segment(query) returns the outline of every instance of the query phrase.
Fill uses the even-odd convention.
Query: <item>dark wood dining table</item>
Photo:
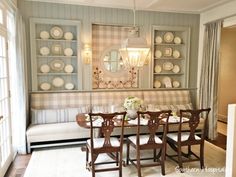
[[[81,127],[89,129],[91,128],[90,123],[89,116],[84,114],[78,114],[76,117],[77,124]],[[137,122],[136,124],[133,122],[131,123],[130,119],[125,121],[124,122],[124,127],[137,127]],[[116,120],[115,118],[115,127],[121,127],[121,123],[122,123],[121,119],[117,118]],[[179,122],[177,121],[175,122],[172,121],[168,122],[168,127],[171,126],[178,126]],[[172,149],[177,152],[177,149],[176,148],[171,146]],[[97,126],[94,126],[94,127],[99,129],[100,127],[101,129],[101,125]],[[164,125],[167,123],[164,121],[160,124]],[[115,157],[111,154],[108,155],[112,158],[113,158]],[[82,147],[82,151],[85,151],[85,147]],[[186,120],[184,120],[183,123],[186,123]],[[142,126],[147,126],[143,124]],[[99,131],[99,136],[101,135]],[[143,118],[146,119],[147,121],[147,118]],[[96,120],[95,118],[94,121]],[[173,119],[173,116],[172,117]]]

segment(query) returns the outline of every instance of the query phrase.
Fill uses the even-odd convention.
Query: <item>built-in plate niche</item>
[[[32,84],[32,91],[63,91],[82,90],[82,69],[80,55],[81,47],[80,43],[81,27],[80,21],[52,19],[32,18],[30,20],[30,31],[31,53],[31,62]]]

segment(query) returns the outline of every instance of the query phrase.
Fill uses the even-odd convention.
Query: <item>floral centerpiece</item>
[[[124,102],[124,105],[122,105],[126,108],[127,112],[127,116],[130,118],[136,118],[137,116],[137,111],[140,109],[143,102],[143,100],[137,97],[131,96],[130,96],[126,98]]]

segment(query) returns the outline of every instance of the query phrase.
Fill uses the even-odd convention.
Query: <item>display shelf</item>
[[[165,85],[170,85],[164,83],[163,78],[168,77],[170,81],[171,87],[175,87],[172,85],[174,81],[179,81],[179,88],[188,88],[189,69],[189,65],[190,31],[190,27],[166,26],[153,26],[152,31],[152,50],[153,48],[152,63],[151,88],[158,89],[165,89]],[[166,62],[170,62],[171,64],[176,65],[180,68],[180,72],[174,74],[172,70],[166,72],[163,68],[163,64]],[[155,82],[161,82],[161,88],[155,88]],[[155,72],[155,68],[158,64],[161,71],[160,73]],[[179,42],[175,39],[178,38]],[[175,54],[177,50],[177,55]],[[171,88],[166,88],[167,90]],[[177,88],[172,88],[175,89]]]
[[[183,60],[185,58],[172,58],[163,57],[159,58],[154,58],[154,60]]]
[[[80,35],[81,29],[81,25],[80,21],[68,20],[50,19],[34,18],[30,18],[30,30],[31,52],[31,63],[32,85],[32,91],[42,91],[39,84],[45,83],[52,84],[52,81],[55,76],[63,79],[65,83],[72,82],[75,86],[74,90],[82,90],[82,71],[81,54]],[[58,72],[56,71],[54,72],[52,67],[60,67],[60,63],[61,64],[66,65],[72,65],[74,69],[73,73]],[[46,73],[39,72],[42,65],[48,65],[50,72]],[[73,54],[72,56],[68,56],[64,55],[64,50],[69,47],[72,50]],[[62,91],[66,90],[64,86],[60,87],[51,87],[50,91]],[[64,38],[64,33],[69,32],[73,35],[73,38],[70,40]],[[42,47],[49,48],[49,55],[42,55]],[[55,65],[58,64],[59,66],[52,66],[51,63],[55,61]],[[41,35],[46,33],[47,37],[43,36]],[[55,29],[59,29],[59,31],[55,32]],[[59,36],[55,36],[59,33]]]
[[[186,44],[183,43],[179,44],[169,43],[159,43],[161,44],[154,43],[155,47],[156,45],[159,46],[181,46]]]
[[[67,42],[69,43],[73,42],[77,42],[77,40],[73,40],[59,39],[41,39],[37,38],[36,41],[47,42]]]
[[[49,55],[47,56],[37,55],[38,58],[77,58],[77,56],[71,56],[57,55]]]
[[[184,73],[152,73],[155,75],[184,75]]]
[[[74,75],[75,76],[78,74],[76,73],[37,73],[37,75],[42,76],[54,75],[58,75],[69,76]]]

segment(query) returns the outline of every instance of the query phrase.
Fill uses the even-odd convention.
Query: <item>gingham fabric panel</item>
[[[31,109],[31,124],[38,124],[57,123],[72,122],[76,121],[76,115],[79,113],[89,113],[90,111],[90,107],[88,106],[82,106],[78,108],[54,109]]]
[[[128,37],[129,29],[121,26],[108,25],[94,24],[92,26],[92,42],[93,50],[92,48],[93,58],[93,72],[97,66],[102,72],[102,77],[105,82],[111,81],[111,83],[117,83],[121,81],[125,82],[130,79],[127,77],[129,74],[129,70],[128,70],[123,74],[119,76],[110,75],[103,71],[104,70],[100,65],[100,59],[102,55],[103,55],[105,50],[112,46],[120,46],[121,42],[122,41]],[[136,88],[138,87],[138,76],[132,81],[136,82],[132,86]],[[116,88],[111,84],[109,84],[108,88]],[[93,78],[93,82],[94,84],[96,80],[94,76]],[[93,88],[97,88],[97,84],[93,85]],[[126,88],[130,88],[132,87],[127,85]],[[138,72],[138,70],[135,71]]]
[[[90,93],[88,92],[82,92],[78,93],[53,93],[35,94],[31,94],[31,108],[38,109],[49,109],[64,108],[68,107],[73,108],[77,108],[81,106],[91,105],[90,104]]]
[[[123,105],[125,98],[129,97],[130,96],[135,96],[141,99],[143,99],[143,96],[142,91],[118,91],[116,92],[108,91],[106,92],[92,92],[91,101],[91,102],[93,106],[98,105]]]
[[[187,104],[175,105],[172,105],[177,112],[179,112],[179,110],[184,110],[193,109],[193,107],[192,103]]]
[[[164,105],[158,105],[148,104],[147,106],[147,110],[151,111],[160,110],[170,110],[179,112],[179,110],[182,110],[193,109],[192,103],[187,103],[189,104],[184,104],[174,105],[170,104]]]
[[[175,91],[143,91],[144,101],[144,102],[147,106],[149,104],[162,105],[181,105],[191,103],[191,101],[190,94],[188,90],[179,90]]]

